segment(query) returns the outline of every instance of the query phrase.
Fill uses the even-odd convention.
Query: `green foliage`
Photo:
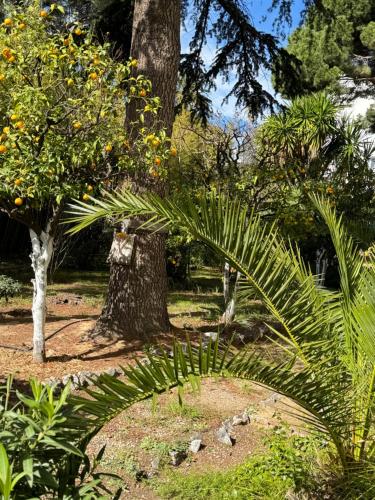
[[[7,384],[0,393],[0,490],[5,498],[59,498],[70,499],[77,498],[92,499],[103,498],[103,487],[101,475],[96,470],[105,449],[100,451],[97,457],[91,462],[86,453],[87,444],[95,432],[89,436],[82,434],[82,426],[75,419],[76,407],[68,404],[69,386],[60,395],[56,395],[53,388],[45,386],[34,380],[30,381],[30,396],[12,389],[12,380],[8,379]]]
[[[361,477],[363,488],[374,480],[375,462],[374,430],[375,398],[375,306],[375,269],[364,264],[363,257],[346,231],[341,220],[327,202],[313,195],[312,200],[328,227],[336,253],[340,276],[340,290],[334,293],[320,287],[315,277],[304,264],[298,252],[291,251],[280,237],[275,225],[267,226],[259,216],[249,213],[248,208],[230,197],[217,197],[213,192],[201,200],[198,207],[190,199],[163,200],[155,195],[136,196],[126,190],[95,202],[95,206],[74,206],[72,221],[78,222],[75,231],[98,219],[110,216],[120,220],[127,215],[149,216],[146,226],[155,228],[155,224],[176,225],[212,248],[243,275],[239,288],[242,297],[252,297],[254,292],[281,326],[271,330],[279,337],[278,345],[285,355],[284,360],[264,358],[251,348],[235,355],[227,349],[220,350],[217,342],[194,350],[189,342],[185,353],[179,344],[174,347],[173,359],[164,356],[149,356],[149,365],[138,363],[136,368],[127,368],[124,372],[128,380],[125,384],[108,376],[100,377],[97,384],[100,391],[90,392],[91,400],[76,399],[96,422],[103,422],[135,402],[189,382],[196,386],[199,378],[212,375],[231,376],[254,381],[290,398],[300,408],[299,417],[324,435],[334,448],[334,467],[340,467],[347,484],[357,477]]]
[[[283,112],[269,117],[259,129],[256,136],[258,146],[257,151],[259,163],[259,178],[272,181],[268,186],[269,193],[265,207],[276,214],[288,234],[297,239],[310,239],[312,234],[319,234],[325,231],[315,213],[309,198],[311,192],[327,193],[331,203],[353,220],[366,219],[371,210],[375,184],[374,174],[370,166],[370,159],[374,151],[374,145],[363,135],[363,123],[339,116],[339,107],[326,93],[318,93],[295,99]]]
[[[189,443],[185,441],[175,441],[171,443],[166,442],[155,439],[147,435],[140,443],[140,448],[149,452],[160,459],[162,464],[167,464],[170,460],[169,453],[173,451],[180,452],[186,452],[189,445]]]
[[[8,302],[9,298],[19,294],[21,290],[21,283],[5,275],[0,275],[0,299],[3,298]]]
[[[164,498],[194,500],[209,498],[221,500],[230,499],[247,500],[251,498],[284,500],[288,492],[299,493],[313,490],[317,486],[314,476],[317,472],[317,450],[320,444],[316,438],[298,436],[294,434],[290,435],[284,427],[276,428],[266,440],[267,451],[255,455],[243,464],[222,472],[208,472],[204,474],[176,474],[170,475],[167,481],[158,487],[158,492]]]
[[[361,30],[361,33],[360,38],[364,46],[368,47],[371,50],[375,50],[375,21],[371,21],[368,25],[364,26]]]
[[[165,135],[162,131],[157,134],[150,129],[159,109],[159,99],[150,97],[151,83],[144,76],[134,77],[135,59],[122,64],[111,57],[109,44],[100,45],[90,32],[77,23],[54,34],[53,24],[61,15],[61,6],[39,10],[39,1],[12,9],[0,29],[0,187],[0,207],[11,216],[29,225],[36,225],[38,220],[33,210],[50,210],[72,197],[85,198],[98,194],[103,186],[109,186],[121,172],[133,173],[141,169],[151,179],[164,173],[163,160],[168,157],[164,143]],[[138,129],[137,140],[124,131],[125,110],[131,105],[136,109],[132,125]],[[145,115],[150,116],[150,127],[144,125]]]
[[[322,2],[310,4],[306,18],[302,26],[298,27],[289,38],[287,50],[301,62],[299,85],[291,85],[288,81],[289,76],[287,72],[279,74],[275,73],[275,80],[278,90],[288,97],[293,97],[313,91],[327,89],[342,92],[348,92],[338,80],[343,76],[361,79],[365,78],[369,86],[368,92],[373,92],[372,71],[365,75],[358,74],[357,68],[363,65],[363,60],[372,61],[370,50],[374,39],[373,32],[373,4],[367,0],[323,0]]]

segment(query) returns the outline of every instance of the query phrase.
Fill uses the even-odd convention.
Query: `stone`
[[[210,340],[215,343],[218,337],[218,332],[204,332],[203,335],[203,340],[208,343],[209,343]]]
[[[247,425],[250,421],[250,417],[246,410],[240,415],[236,415],[232,417],[232,425],[234,426],[243,425]]]
[[[186,459],[187,455],[185,451],[171,451],[170,450],[169,455],[171,459],[171,464],[176,467],[178,466]]]
[[[279,394],[275,392],[272,392],[271,396],[270,396],[261,402],[266,405],[275,404],[282,396]]]
[[[71,375],[66,375],[62,377],[62,383],[65,387],[71,380]]]
[[[160,467],[160,457],[154,457],[151,461],[151,469],[154,471],[158,471]]]
[[[106,370],[106,373],[111,376],[116,377],[117,375],[117,369],[115,368],[110,368]]]
[[[189,447],[189,451],[190,451],[193,453],[198,453],[202,446],[202,440],[200,439],[193,439],[190,443]]]
[[[233,446],[235,442],[228,431],[228,430],[224,425],[218,429],[216,433],[217,438],[219,442],[228,446]]]

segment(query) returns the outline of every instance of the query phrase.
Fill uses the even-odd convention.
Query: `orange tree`
[[[164,133],[151,130],[156,124],[159,100],[148,97],[152,84],[143,76],[135,77],[132,73],[137,63],[134,59],[122,64],[109,57],[109,46],[100,44],[77,23],[57,32],[54,27],[60,21],[58,17],[64,9],[54,3],[46,10],[39,10],[38,2],[8,13],[0,28],[0,209],[11,217],[26,225],[29,229],[32,249],[31,260],[34,273],[33,285],[34,289],[32,310],[34,326],[33,341],[33,358],[39,362],[45,360],[45,344],[44,333],[46,302],[47,271],[53,250],[54,238],[66,200],[77,198],[87,200],[99,193],[103,186],[107,188],[118,176],[141,172],[152,180],[163,173],[163,159],[167,153]],[[137,108],[136,119],[132,124],[138,131],[128,139],[124,130],[127,106],[132,103]],[[145,128],[145,112],[152,117]]]

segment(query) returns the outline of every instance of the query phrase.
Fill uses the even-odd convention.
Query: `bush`
[[[9,298],[19,294],[21,290],[21,284],[17,281],[5,275],[0,275],[0,299],[4,297],[7,303],[9,299]]]
[[[104,447],[92,462],[86,454],[87,445],[95,433],[85,434],[84,422],[80,424],[75,417],[78,408],[68,402],[69,390],[68,385],[59,396],[55,394],[54,388],[43,385],[35,380],[30,381],[31,396],[12,390],[12,382],[10,378],[0,394],[0,497],[5,500],[9,498],[25,499],[36,498],[92,499],[103,498],[103,491],[109,492],[102,483],[102,475],[95,470],[104,452]]]

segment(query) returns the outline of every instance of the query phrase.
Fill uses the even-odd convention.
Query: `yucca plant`
[[[298,405],[301,419],[325,435],[332,444],[345,481],[358,483],[369,499],[375,497],[369,482],[374,479],[375,457],[374,423],[375,399],[375,274],[373,266],[364,265],[363,257],[346,231],[342,221],[324,200],[313,196],[312,200],[328,227],[336,250],[341,282],[338,292],[331,292],[320,287],[316,278],[304,264],[297,249],[293,250],[279,236],[276,223],[268,225],[257,214],[252,214],[237,201],[210,193],[196,205],[188,199],[161,199],[154,195],[136,195],[126,191],[116,194],[108,194],[104,200],[91,199],[91,205],[78,203],[71,208],[70,222],[74,222],[76,231],[103,217],[116,221],[128,216],[140,216],[148,220],[144,224],[150,231],[175,225],[208,245],[240,272],[243,278],[239,286],[242,296],[256,293],[281,326],[273,330],[278,339],[275,343],[284,351],[284,361],[264,359],[252,347],[236,354],[230,349],[223,350],[217,343],[194,349],[189,341],[185,352],[179,344],[174,345],[174,357],[148,355],[148,365],[137,362],[137,366],[124,369],[128,382],[116,380],[107,375],[99,378],[97,384],[99,391],[90,391],[90,400],[78,399],[83,411],[99,425],[135,402],[175,386],[181,387],[187,380],[196,385],[198,378],[214,375],[243,378],[263,385],[285,396]]]

